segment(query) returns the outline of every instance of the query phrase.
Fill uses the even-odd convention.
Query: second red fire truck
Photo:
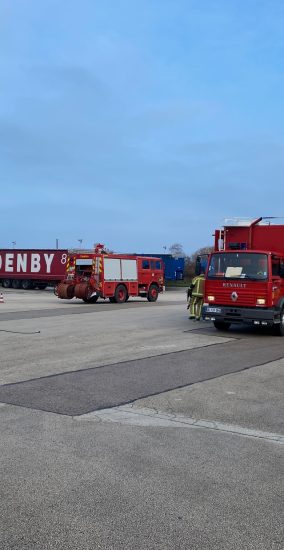
[[[277,334],[284,335],[284,225],[274,224],[262,217],[250,222],[240,221],[226,224],[223,229],[215,231],[215,250],[209,257],[205,280],[205,287],[203,313],[203,319],[213,321],[216,328],[222,330],[228,330],[231,324],[238,324],[243,323],[258,326],[272,326]]]
[[[62,282],[56,287],[56,293],[60,299],[71,299],[75,297],[81,299],[87,303],[94,303],[100,298],[104,299],[108,298],[110,302],[121,303],[127,301],[130,296],[138,296],[147,298],[151,302],[156,301],[159,293],[163,291],[164,281],[164,271],[162,262],[160,258],[120,254],[109,254],[103,253],[103,247],[100,245],[96,248],[95,253],[75,253],[68,256],[66,268],[66,276]]]

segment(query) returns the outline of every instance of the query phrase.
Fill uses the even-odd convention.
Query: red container
[[[26,289],[35,287],[44,288],[49,284],[53,285],[58,283],[64,276],[66,269],[66,265],[68,254],[68,250],[49,249],[2,249],[0,252],[0,281],[5,288],[13,287],[14,288],[19,288],[21,287]]]

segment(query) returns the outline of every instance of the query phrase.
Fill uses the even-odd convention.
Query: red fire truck
[[[66,271],[66,266],[68,251],[55,249],[37,249],[33,250],[29,249],[2,249],[0,252],[0,281],[5,289],[12,287],[16,289],[20,288],[27,289],[35,288],[44,289],[49,285],[54,285],[61,281]]]
[[[71,299],[75,297],[81,299],[87,303],[93,303],[97,301],[99,297],[104,299],[108,298],[110,302],[117,303],[122,303],[128,300],[129,296],[139,296],[144,297],[153,302],[157,300],[159,293],[163,291],[164,279],[164,267],[160,258],[120,254],[107,254],[102,252],[102,248],[97,248],[94,253],[81,253],[69,254],[67,261],[65,278],[56,288],[56,293],[60,299]]]
[[[209,256],[205,279],[205,289],[203,311],[203,318],[214,322],[216,328],[222,330],[228,330],[231,324],[242,323],[258,326],[273,326],[276,333],[284,336],[284,225],[273,224],[269,219],[261,217],[252,221],[245,221],[237,220],[226,225],[220,230],[215,230],[215,251]]]

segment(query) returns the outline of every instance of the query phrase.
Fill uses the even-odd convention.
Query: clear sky
[[[212,243],[212,231],[221,225],[224,218],[235,216],[284,216],[284,0],[1,0],[0,5],[0,199],[0,247],[10,247],[15,240],[18,247],[54,247],[57,237],[62,248],[78,246],[78,239],[82,239],[84,248],[100,241],[117,252],[164,252],[163,247],[179,241],[187,254]]]

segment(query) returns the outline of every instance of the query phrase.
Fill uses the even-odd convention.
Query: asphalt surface
[[[5,522],[1,546],[3,550],[57,549],[150,550],[190,550],[244,550],[282,550],[281,487],[283,480],[281,472],[276,466],[281,457],[279,448],[265,442],[199,430],[168,429],[128,427],[105,423],[91,423],[44,413],[37,413],[12,407],[6,428],[10,433],[10,443],[3,448],[2,492],[0,504]]]
[[[48,309],[40,310],[34,309],[30,311],[29,310],[18,312],[14,312],[0,313],[0,322],[2,321],[26,319],[39,319],[43,317],[58,317],[66,315],[78,315],[94,313],[98,314],[107,308],[107,311],[116,311],[123,307],[123,310],[131,309],[137,307],[141,308],[146,307],[150,308],[163,306],[167,304],[163,302],[150,303],[146,301],[142,302],[141,300],[134,301],[122,305],[120,304],[111,304],[107,302],[99,302],[95,305],[89,304],[87,305],[83,304],[79,301],[75,304],[67,302],[64,307],[59,307],[56,309]],[[175,305],[179,305],[178,300]]]
[[[140,398],[225,375],[281,358],[284,354],[284,340],[277,339],[271,351],[267,344],[267,340],[264,336],[258,343],[257,349],[248,339],[242,343],[241,350],[238,342],[229,342],[225,344],[217,344],[193,350],[173,353],[96,368],[83,370],[50,376],[14,384],[4,385],[0,388],[0,401],[16,405],[67,415],[78,415],[103,408],[117,406]]]
[[[4,527],[0,533],[0,550],[94,549],[111,550],[283,550],[283,446],[280,439],[272,439],[273,433],[283,434],[283,395],[284,339],[273,336],[267,331],[260,332],[239,327],[222,334],[209,325],[190,322],[187,317],[185,293],[173,291],[160,297],[156,305],[134,300],[124,305],[100,304],[93,306],[62,304],[49,292],[5,292],[5,301],[0,310],[0,435],[1,447],[0,522]],[[125,402],[137,420],[114,416]],[[168,422],[158,423],[161,413]]]

